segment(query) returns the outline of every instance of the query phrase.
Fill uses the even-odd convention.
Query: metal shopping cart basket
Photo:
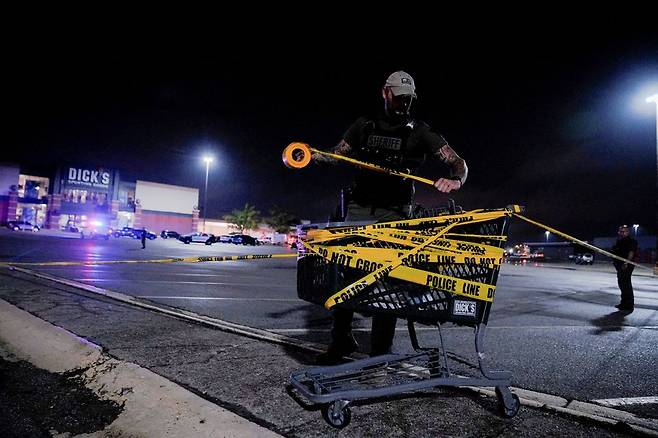
[[[522,210],[518,205],[501,209],[446,213],[430,218],[360,226],[344,223],[309,231],[299,251],[297,281],[298,295],[301,299],[326,306],[336,294],[350,284],[358,284],[372,269],[386,264],[372,259],[372,254],[385,254],[379,258],[417,249],[416,256],[404,259],[402,264],[366,287],[359,287],[356,294],[338,295],[336,306],[371,315],[380,311],[406,320],[414,353],[382,355],[338,365],[306,368],[292,373],[289,379],[297,394],[314,405],[320,405],[324,419],[332,426],[343,429],[352,419],[349,406],[352,401],[387,396],[441,386],[480,386],[495,387],[501,414],[510,418],[516,415],[520,406],[519,398],[509,390],[512,376],[510,372],[489,370],[484,360],[483,342],[491,308],[511,215]],[[443,323],[474,327],[479,376],[466,378],[451,371],[440,328]],[[414,323],[436,325],[439,332],[439,346],[430,348],[419,347]],[[362,254],[370,255],[372,260],[353,261]]]

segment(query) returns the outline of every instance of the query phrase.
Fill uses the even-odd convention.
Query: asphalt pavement
[[[656,278],[636,275],[636,312],[625,316],[613,309],[618,297],[613,271],[606,266],[503,266],[486,339],[486,349],[494,367],[512,370],[516,387],[584,402],[657,396],[658,380],[652,371],[656,358]],[[335,433],[316,411],[303,409],[286,391],[289,373],[312,363],[313,353],[306,349],[258,340],[140,309],[88,292],[21,273],[3,271],[1,298],[101,346],[112,356],[144,367],[276,433],[291,436],[315,436]],[[296,298],[295,258],[217,263],[29,268],[39,272],[122,293],[164,307],[184,310],[308,342],[327,343],[331,319],[325,310]],[[600,436],[624,434],[624,429],[557,412],[524,406],[513,420],[498,417],[495,398],[461,389],[435,389],[410,396],[402,396],[354,405],[352,423],[341,435],[496,436],[590,436],[591,427]],[[286,253],[290,250],[271,246],[246,247],[230,245],[185,245],[176,241],[154,240],[142,251],[140,242],[131,240],[89,241],[1,231],[0,252],[3,261],[40,261],[145,259],[197,255]],[[446,326],[444,334],[451,355],[474,364],[472,329]],[[648,420],[658,418],[655,402],[616,407]],[[364,353],[368,350],[369,319],[358,317],[356,332]],[[410,350],[405,326],[399,322],[395,350]],[[421,327],[421,340],[431,343],[437,338],[431,327]]]

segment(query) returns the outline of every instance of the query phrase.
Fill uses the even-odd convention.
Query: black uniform
[[[344,139],[350,146],[351,152],[350,156],[356,159],[406,173],[414,173],[426,159],[427,155],[435,155],[447,142],[443,137],[434,131],[424,122],[410,119],[400,122],[394,122],[384,117],[374,119],[360,118],[344,134]],[[381,222],[406,219],[413,203],[414,190],[414,181],[375,172],[360,168],[352,186],[351,197],[347,211],[346,221],[361,221],[372,220]],[[335,363],[344,355],[348,355],[357,348],[351,332],[353,312],[345,309],[335,309],[333,313],[332,343],[328,352],[318,358],[319,363]],[[396,317],[377,313],[373,318],[371,338],[371,356],[389,353],[392,345],[396,323]]]
[[[425,160],[428,154],[435,154],[447,143],[443,137],[434,131],[424,122],[410,119],[406,121],[395,123],[383,117],[375,119],[359,118],[345,133],[344,140],[351,146],[354,158],[363,161],[400,171],[414,173]],[[414,192],[414,181],[379,173],[364,169],[360,169],[355,179],[352,194],[352,200],[359,205],[395,209],[412,203]]]
[[[634,294],[631,279],[632,273],[634,269],[634,265],[628,263],[624,268],[624,262],[615,259],[613,263],[617,273],[618,285],[621,291],[621,302],[618,307],[623,310],[633,310],[634,306]],[[637,241],[629,236],[618,239],[612,250],[613,254],[623,258],[628,259],[630,253],[636,254],[638,247]]]

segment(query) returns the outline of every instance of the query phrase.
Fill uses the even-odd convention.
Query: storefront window
[[[39,192],[40,186],[38,181],[28,180],[26,180],[25,184],[24,197],[29,198],[39,198]]]
[[[59,223],[60,229],[67,231],[71,231],[75,232],[79,231],[79,228],[85,226],[87,219],[87,215],[82,215],[64,214],[60,216]]]
[[[43,227],[46,219],[47,205],[45,204],[18,203],[16,211],[16,219],[19,220],[28,222],[34,225],[38,225],[39,227]]]
[[[64,200],[68,202],[85,204],[86,203],[102,206],[107,204],[107,194],[103,192],[93,192],[85,190],[69,189],[64,192]]]

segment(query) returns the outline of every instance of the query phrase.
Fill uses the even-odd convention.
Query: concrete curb
[[[184,436],[207,437],[275,437],[279,435],[218,406],[198,396],[176,384],[136,364],[117,360],[103,352],[102,348],[63,329],[40,319],[0,299],[0,340],[13,355],[40,368],[59,373],[74,370],[81,370],[85,385],[103,399],[110,399],[122,405],[124,409],[117,419],[103,430],[86,436],[138,436],[177,437]]]
[[[576,400],[569,401],[560,397],[519,388],[511,387],[511,391],[519,396],[522,405],[538,408],[561,413],[581,418],[586,418],[597,422],[614,426],[621,424],[627,425],[629,429],[641,434],[649,436],[658,437],[658,420],[644,419],[638,417],[631,413],[594,404],[583,402]],[[496,397],[494,388],[465,387],[475,392],[492,397]]]

